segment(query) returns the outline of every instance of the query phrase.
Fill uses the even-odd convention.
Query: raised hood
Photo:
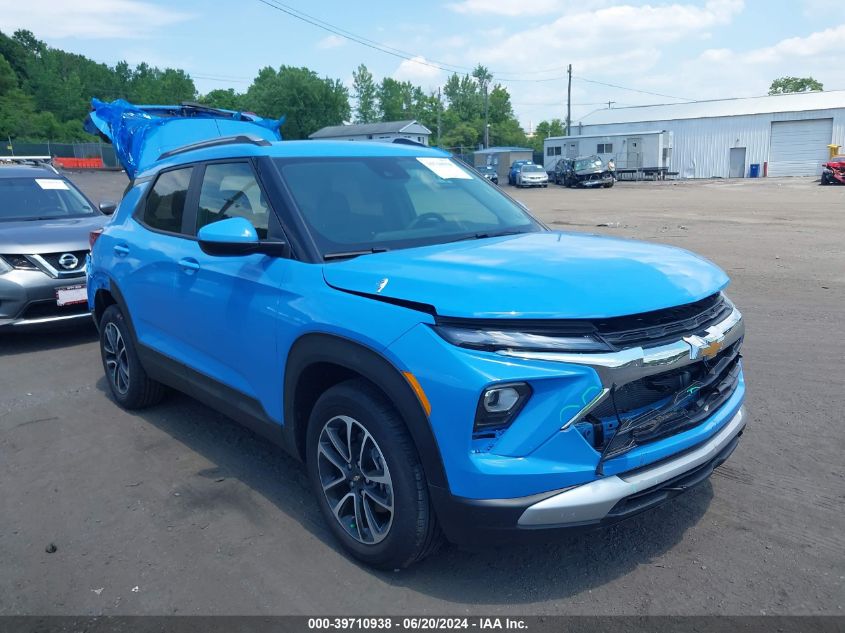
[[[431,305],[442,316],[477,318],[592,318],[621,316],[660,309],[697,301],[723,289],[729,281],[724,272],[710,262],[687,251],[675,247],[584,234],[544,232],[453,243],[374,254],[324,265],[324,276],[329,285],[343,290]]]
[[[264,119],[253,114],[211,108],[200,104],[187,103],[176,106],[163,106],[159,105],[137,106],[120,99],[107,103],[92,98],[92,109],[84,123],[86,131],[100,136],[113,144],[117,157],[130,179],[157,161],[162,153],[194,143],[224,137],[248,135],[271,142],[281,140],[279,128],[284,121],[284,117],[278,120]]]

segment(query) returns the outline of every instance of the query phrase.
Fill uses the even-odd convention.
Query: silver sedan
[[[533,164],[522,165],[516,177],[516,187],[547,187],[549,179],[545,170],[541,165]]]

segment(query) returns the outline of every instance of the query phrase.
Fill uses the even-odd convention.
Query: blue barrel
[[[752,178],[758,178],[760,174],[760,165],[758,164],[751,164],[750,167],[749,177]]]

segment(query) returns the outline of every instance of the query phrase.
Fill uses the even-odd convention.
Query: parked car
[[[515,160],[511,165],[508,175],[508,184],[512,186],[516,184],[517,176],[521,167],[527,164],[532,164],[532,160]]]
[[[821,185],[840,184],[845,184],[845,155],[838,155],[831,158],[824,166],[821,178]]]
[[[550,230],[510,198],[440,150],[418,146],[320,141],[280,141],[270,122],[226,119],[226,136],[198,142],[202,117],[159,119],[146,111],[98,104],[90,120],[108,135],[122,139],[129,124],[140,142],[115,147],[132,183],[113,220],[96,235],[88,271],[88,299],[99,329],[102,360],[111,396],[124,408],[137,409],[160,402],[168,384],[249,425],[304,461],[322,515],[345,551],[366,563],[390,570],[408,565],[431,553],[443,537],[456,542],[508,541],[536,530],[607,525],[650,508],[706,479],[733,452],[747,420],[742,408],[745,390],[740,354],[744,331],[742,316],[724,293],[729,278],[711,262],[677,247]]]
[[[497,168],[492,165],[488,165],[477,168],[483,177],[498,185],[498,175]]]
[[[89,232],[104,225],[107,214],[115,210],[115,205],[107,203],[98,208],[67,179],[51,166],[49,157],[1,157],[0,162],[0,329],[49,324],[89,317],[85,284],[85,263],[89,248]]]
[[[533,164],[526,164],[521,166],[517,174],[515,183],[517,187],[547,187],[549,179],[545,170],[541,165]]]
[[[569,187],[599,187],[611,188],[615,182],[615,165],[612,160],[605,163],[598,155],[586,157],[581,157],[573,159],[563,158],[556,163],[553,178],[555,183]]]

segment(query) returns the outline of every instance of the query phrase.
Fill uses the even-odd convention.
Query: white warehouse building
[[[668,169],[683,178],[749,177],[752,165],[758,165],[759,176],[802,176],[819,175],[830,151],[828,145],[845,146],[845,91],[828,91],[662,105],[617,108],[597,111],[586,116],[580,123],[573,126],[573,140],[579,136],[594,137],[606,135],[614,135],[614,153],[627,154],[627,136],[635,139],[659,130],[672,139]],[[580,148],[580,154],[589,153]]]

